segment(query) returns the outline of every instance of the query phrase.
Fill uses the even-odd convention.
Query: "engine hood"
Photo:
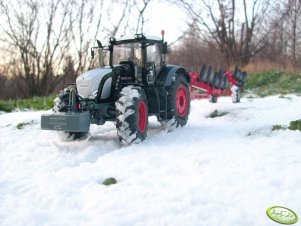
[[[93,95],[98,91],[99,85],[104,76],[112,72],[112,69],[109,67],[105,67],[107,68],[98,68],[91,70],[88,71],[78,76],[76,80],[76,84],[78,93],[81,97],[86,98],[93,98]]]

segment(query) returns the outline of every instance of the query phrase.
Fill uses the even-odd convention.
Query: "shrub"
[[[4,101],[0,101],[0,111],[9,112],[13,111],[15,108],[14,104],[13,104],[10,102]]]
[[[301,132],[301,120],[297,120],[295,121],[291,121],[289,126],[288,129],[293,130],[300,130]]]
[[[286,126],[278,125],[273,125],[272,130],[272,131],[285,130],[286,128]]]
[[[14,109],[18,109],[22,110],[26,109],[39,110],[47,110],[52,108],[53,106],[53,101],[55,97],[53,94],[52,96],[46,97],[34,97],[29,99],[13,100],[4,101],[0,101],[0,111],[10,112],[14,110]]]
[[[282,94],[295,93],[301,92],[301,75],[300,73],[296,73],[286,74],[282,72],[263,72],[265,73],[260,73],[250,74],[246,83],[245,86],[246,89],[254,90],[258,95],[262,97],[270,95]]]
[[[16,127],[16,128],[20,130],[24,128],[24,127],[28,125],[32,125],[34,123],[32,119],[30,122],[26,122],[18,123]]]
[[[108,178],[103,181],[103,185],[109,186],[113,184],[116,184],[117,182],[115,178]]]

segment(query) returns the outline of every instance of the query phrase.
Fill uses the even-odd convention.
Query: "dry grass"
[[[259,73],[275,71],[280,71],[288,73],[292,73],[296,71],[290,63],[286,63],[285,65],[282,65],[278,63],[272,62],[268,60],[262,59],[259,59],[255,60],[242,69],[248,72],[248,74]]]

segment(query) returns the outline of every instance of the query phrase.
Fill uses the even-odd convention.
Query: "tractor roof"
[[[109,40],[110,44],[116,45],[121,44],[132,43],[136,43],[143,42],[152,44],[159,43],[163,41],[162,38],[157,37],[155,36],[151,36],[140,34],[135,34],[133,38],[133,36],[125,36],[118,39],[114,38],[116,37],[111,37]]]

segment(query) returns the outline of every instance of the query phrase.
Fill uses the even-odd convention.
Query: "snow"
[[[155,117],[150,118],[148,137],[144,142],[123,148],[118,142],[115,126],[112,122],[101,126],[91,125],[91,138],[81,141],[70,141],[60,138],[61,133],[40,130],[40,116],[46,111],[32,112],[15,112],[0,115],[0,226],[38,226],[45,225],[49,226],[100,225],[108,226],[115,225],[226,225],[233,226],[266,225],[277,225],[267,217],[266,210],[273,205],[286,206],[301,216],[301,179],[299,173],[301,169],[301,131],[280,130],[272,132],[271,127],[276,124],[288,125],[290,121],[300,119],[301,96],[290,95],[286,98],[273,97],[249,99],[242,98],[240,104],[233,104],[230,97],[221,97],[215,105],[206,100],[192,101],[191,112],[187,126],[169,133],[161,128]],[[215,109],[230,112],[223,117],[211,118],[205,117]],[[117,184],[109,186],[102,185],[103,180],[109,177],[117,178]],[[23,122],[32,122],[21,130],[17,129],[16,125]]]

